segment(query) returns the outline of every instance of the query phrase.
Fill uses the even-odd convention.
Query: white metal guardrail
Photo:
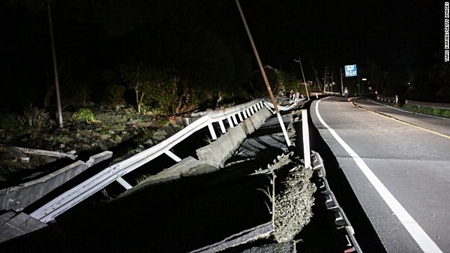
[[[102,189],[115,181],[119,183],[127,190],[133,187],[121,177],[122,176],[140,167],[163,154],[165,154],[177,162],[182,160],[169,150],[194,133],[207,126],[213,140],[218,139],[212,124],[218,122],[222,133],[226,132],[224,120],[227,120],[229,126],[233,127],[238,124],[238,117],[240,122],[260,110],[266,103],[261,99],[260,99],[226,109],[213,111],[209,112],[169,138],[146,150],[116,164],[110,166],[83,182],[71,189],[65,192],[43,206],[31,213],[30,216],[45,223],[53,220],[58,216]]]
[[[329,185],[327,178],[323,160],[321,156],[316,152],[312,150],[312,154],[314,166],[313,168],[318,174],[320,184],[319,189],[326,199],[325,203],[325,207],[335,216],[335,225],[338,230],[344,229],[345,233],[344,234],[347,240],[346,249],[344,252],[352,252],[361,253],[362,251],[355,237],[355,231],[349,220],[346,215],[343,209],[339,204],[334,194]]]

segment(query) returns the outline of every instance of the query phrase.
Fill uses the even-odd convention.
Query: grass
[[[443,117],[450,118],[450,109],[425,106],[414,105],[406,104],[401,105],[401,104],[383,101],[378,101],[383,103],[384,104],[402,109],[410,112],[428,115]]]
[[[450,118],[450,109],[439,108],[431,107],[418,106],[405,104],[406,105],[401,106],[402,109],[412,112],[429,115],[438,116],[443,117]]]

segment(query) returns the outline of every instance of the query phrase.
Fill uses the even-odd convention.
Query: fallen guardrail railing
[[[104,169],[95,175],[60,195],[43,206],[31,213],[30,216],[42,222],[46,223],[53,220],[58,216],[112,183],[117,182],[127,190],[134,187],[123,179],[123,176],[131,172],[158,157],[164,154],[179,163],[182,159],[172,152],[170,149],[184,140],[192,134],[206,127],[208,127],[210,133],[213,140],[218,139],[213,124],[218,123],[222,133],[226,133],[225,120],[228,124],[229,128],[232,128],[238,124],[238,120],[242,121],[254,114],[265,106],[265,102],[261,99],[240,105],[229,108],[209,112],[172,136],[154,146],[118,163],[112,165]]]
[[[0,190],[0,210],[12,210],[19,212],[39,199],[89,168],[99,163],[112,157],[112,151],[106,151],[92,156],[85,162],[78,160],[56,171],[36,179],[23,183],[19,185],[6,188]],[[47,154],[58,155],[58,153],[50,151],[44,152],[40,152],[43,150],[39,150],[39,154]],[[33,149],[25,149],[29,151]],[[32,153],[36,155],[36,152]],[[66,157],[65,155],[60,157]]]

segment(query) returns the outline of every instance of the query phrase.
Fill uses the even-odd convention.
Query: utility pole
[[[325,66],[324,75],[324,94],[326,92],[327,80],[327,66]]]
[[[55,85],[57,99],[58,117],[58,122],[59,128],[63,128],[63,121],[61,103],[60,94],[59,83],[57,66],[56,53],[54,40],[53,29],[51,12],[50,3],[47,3],[48,12],[49,26],[51,41],[52,52],[53,62]]]
[[[334,72],[332,72],[331,81],[331,86],[330,84],[331,88],[331,92],[335,91],[334,90],[334,86],[333,88],[334,84]]]
[[[322,91],[321,86],[321,85],[320,81],[318,77],[317,70],[316,70],[314,65],[311,61],[313,69],[316,81],[319,88],[319,91]]]
[[[340,68],[340,74],[341,88],[341,95],[344,95],[343,81],[343,77],[342,72],[343,68]]]
[[[298,60],[294,59],[294,61],[299,63],[300,65],[300,67],[302,74],[305,88],[308,101],[310,99],[309,94],[309,93],[306,82],[304,73],[300,57],[299,56]]]
[[[263,66],[261,61],[257,50],[247,23],[244,15],[238,0],[236,0],[237,7],[238,9],[248,36],[255,55],[257,61],[267,89],[273,105],[281,128],[287,144],[287,146],[291,146],[291,143],[279,110],[271,88],[267,77]]]

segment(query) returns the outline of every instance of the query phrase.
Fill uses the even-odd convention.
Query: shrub
[[[86,121],[87,125],[88,124],[99,122],[99,121],[95,119],[93,112],[89,109],[85,108],[81,108],[78,112],[76,112],[72,115],[72,119],[80,121]]]
[[[116,110],[121,106],[125,104],[125,98],[124,100],[126,89],[126,87],[121,85],[109,85],[105,88],[104,95],[105,97],[104,102],[108,104],[113,106]]]
[[[14,132],[20,132],[26,128],[26,123],[27,121],[25,117],[20,115],[10,114],[4,114],[0,116],[0,129],[3,129]]]
[[[51,122],[49,114],[43,109],[38,109],[38,108],[31,105],[30,106],[25,108],[23,113],[28,123],[28,127],[32,127],[39,128],[47,127],[51,125]]]

